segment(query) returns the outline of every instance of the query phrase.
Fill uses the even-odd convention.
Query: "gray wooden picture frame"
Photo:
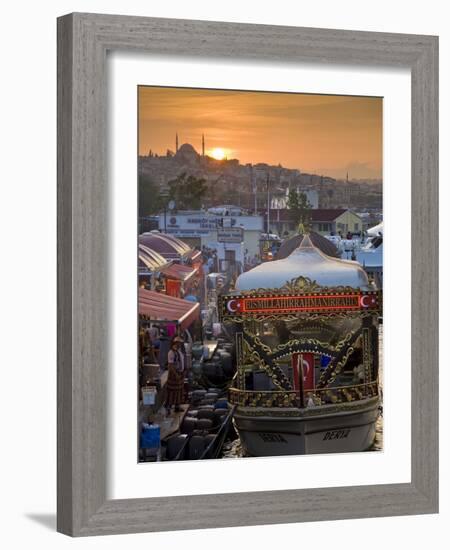
[[[438,37],[380,33],[75,13],[58,18],[58,478],[57,531],[76,536],[268,524],[398,515],[436,513],[438,509],[438,105]],[[108,379],[108,219],[109,213],[106,147],[106,109],[107,101],[106,54],[113,49],[160,54],[241,58],[270,61],[402,67],[410,68],[412,77],[412,366],[412,416],[411,483],[237,493],[120,500],[107,500],[106,438],[108,421],[105,389]]]

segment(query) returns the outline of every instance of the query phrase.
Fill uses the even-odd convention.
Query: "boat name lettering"
[[[326,432],[323,438],[324,442],[325,440],[329,440],[342,439],[347,438],[351,431],[351,429],[342,429],[340,430],[335,430]]]
[[[290,297],[263,298],[259,299],[247,299],[244,303],[245,311],[281,309],[283,310],[287,309],[308,308],[319,309],[323,308],[346,307],[359,307],[359,295],[337,295],[335,296],[312,296]]]
[[[281,434],[275,433],[264,433],[258,432],[258,434],[263,441],[269,443],[287,443],[287,441]]]

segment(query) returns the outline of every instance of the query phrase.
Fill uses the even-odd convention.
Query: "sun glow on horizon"
[[[213,148],[210,152],[211,156],[215,159],[218,160],[222,160],[226,158],[226,153],[224,149],[222,148]]]

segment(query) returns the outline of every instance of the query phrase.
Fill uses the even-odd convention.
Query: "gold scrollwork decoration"
[[[264,344],[259,337],[255,335],[253,338],[255,343],[260,347],[264,350],[263,351],[267,353],[268,354],[270,354],[272,350],[271,349],[268,345]]]
[[[355,311],[350,311],[319,313],[299,312],[295,314],[275,313],[261,315],[249,314],[245,314],[234,317],[224,314],[222,321],[227,324],[234,323],[239,324],[251,321],[263,322],[264,321],[273,321],[281,319],[285,321],[318,320],[323,321],[337,319],[362,319],[366,317],[373,317],[374,313],[361,310],[353,310]]]
[[[269,353],[270,356],[275,356],[282,352],[290,349],[294,347],[306,345],[317,346],[324,348],[329,347],[330,351],[334,351],[334,347],[328,342],[323,342],[317,339],[311,338],[305,338],[303,339],[298,339],[290,340],[283,344],[279,344],[274,350]]]
[[[292,389],[292,384],[279,367],[268,364],[260,354],[257,348],[261,348],[268,356],[272,350],[268,346],[263,343],[258,336],[253,336],[253,340],[257,347],[251,347],[248,341],[245,342],[246,351],[249,357],[249,361],[256,365],[268,375],[274,385],[281,390]]]
[[[341,351],[353,337],[357,331],[357,329],[346,334],[346,336],[336,344],[335,349],[337,351]],[[360,336],[357,340],[358,341],[360,340]]]
[[[354,292],[356,289],[350,286],[338,286],[332,287],[322,286],[317,283],[317,281],[305,276],[299,276],[286,281],[286,283],[280,287],[276,288],[262,288],[247,290],[242,294],[250,295],[261,294],[293,294],[297,293],[304,294],[318,292],[327,292],[331,293],[338,292]]]
[[[330,377],[327,382],[327,386],[334,382],[337,376],[341,371],[346,364],[350,355],[354,352],[355,348],[354,346],[349,346],[341,360],[337,363]],[[325,382],[325,377],[328,373],[328,369],[322,373],[322,374],[319,380],[317,387],[321,388]]]

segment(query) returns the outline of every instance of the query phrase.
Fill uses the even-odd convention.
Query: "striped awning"
[[[171,265],[164,257],[155,251],[142,244],[139,244],[138,251],[139,266],[147,269],[150,271],[160,271],[164,267]]]
[[[168,296],[164,294],[139,288],[139,315],[144,316],[153,321],[168,322],[178,323],[183,330],[189,327],[200,315],[200,307],[199,303],[195,303],[175,297]]]
[[[192,249],[187,255],[187,259],[192,262],[201,262],[201,252],[200,250]]]
[[[178,280],[184,283],[190,280],[196,273],[196,269],[185,265],[179,264],[172,264],[161,270],[163,274],[168,278]]]
[[[162,256],[167,260],[182,260],[186,259],[192,250],[187,244],[171,235],[157,232],[150,232],[139,235],[139,244],[146,246]]]

